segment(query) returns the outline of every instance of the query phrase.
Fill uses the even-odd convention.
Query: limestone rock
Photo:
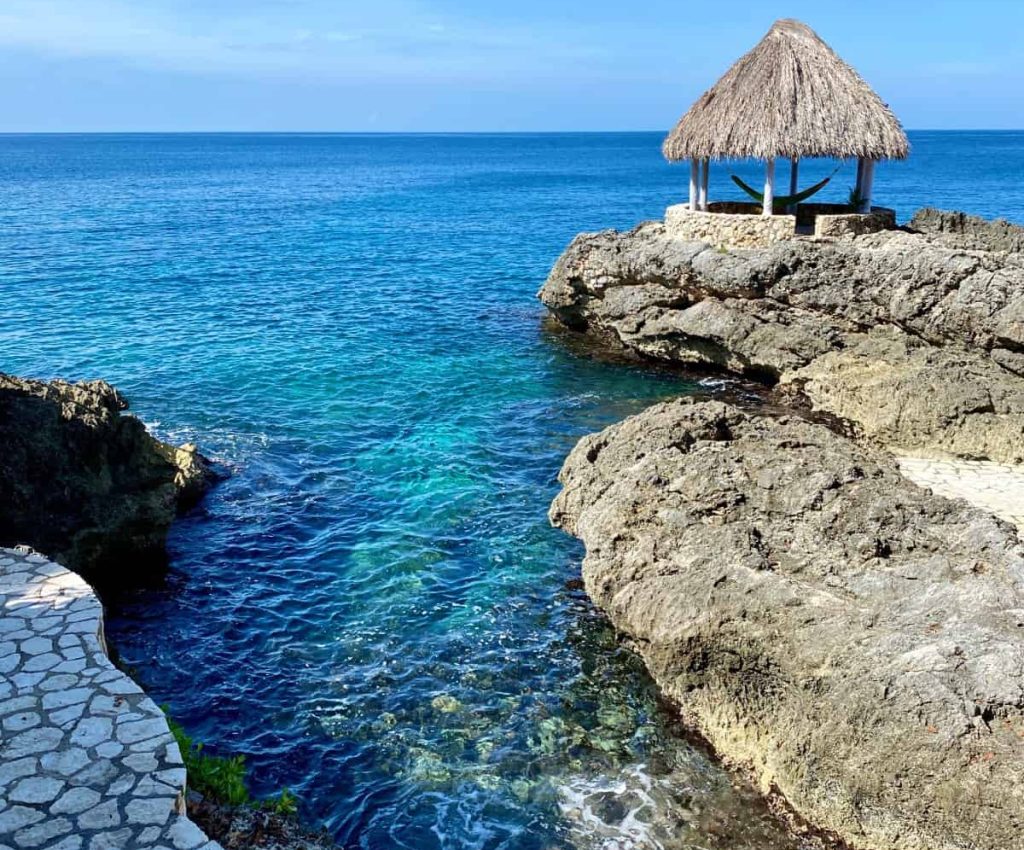
[[[844,333],[865,331],[888,324],[936,345],[969,345],[987,350],[1024,351],[1024,257],[1013,254],[957,250],[902,231],[885,231],[842,241],[799,239],[762,248],[722,251],[703,243],[683,241],[657,223],[647,223],[627,233],[612,231],[578,235],[555,265],[539,296],[558,318],[572,328],[601,330],[638,351],[650,336],[656,341],[675,330],[681,343],[692,341],[696,357],[702,346],[719,344],[722,333],[703,335],[683,314],[695,304],[712,299],[731,305],[738,316],[731,323],[742,337],[742,323],[752,314],[760,323],[774,323],[781,307],[825,336],[818,345],[796,344],[790,356],[777,356],[776,345],[739,353],[759,370],[779,375],[799,359],[803,366],[826,348],[840,347]],[[639,293],[617,291],[641,286]]]
[[[684,401],[661,404],[578,443],[559,476],[564,488],[551,508],[551,521],[584,540],[587,552],[582,570],[587,590],[641,654],[660,687],[726,759],[751,767],[765,790],[775,788],[808,820],[867,850],[1007,850],[1021,845],[1024,824],[1024,548],[1009,526],[962,503],[939,498],[903,479],[890,457],[794,416],[760,417],[717,402],[697,404]]]
[[[908,336],[883,330],[858,337],[846,348],[823,355],[806,366],[783,376],[782,387],[799,390],[818,409],[853,421],[864,437],[893,450],[991,460],[1013,464],[1024,464],[1024,379],[1004,369],[986,354],[956,348],[928,346]]]
[[[926,234],[935,242],[956,247],[992,251],[1024,252],[1024,227],[1001,220],[992,221],[960,212],[943,211],[932,208],[924,208],[916,213],[908,225],[911,229]]]
[[[32,381],[0,374],[0,506],[0,545],[28,544],[78,571],[101,586],[123,572],[137,575],[146,565],[163,563],[166,532],[177,512],[198,500],[213,479],[210,467],[193,446],[177,448],[154,439],[139,420],[123,414],[128,405],[114,388],[102,381],[77,383]]]
[[[951,214],[923,214],[914,222],[937,232],[884,231],[842,240],[799,238],[762,248],[724,250],[680,238],[658,222],[645,223],[629,232],[606,231],[578,236],[556,263],[539,295],[558,320],[642,356],[676,364],[711,366],[804,390],[816,409],[853,420],[865,434],[895,447],[933,448],[959,455],[1016,462],[1024,458],[1021,399],[1024,394],[1024,254],[1008,250],[1024,229]],[[970,249],[944,238],[947,231],[970,234]]]

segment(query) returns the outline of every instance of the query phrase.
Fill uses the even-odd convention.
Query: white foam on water
[[[659,809],[656,794],[659,781],[648,773],[644,764],[635,764],[624,769],[618,777],[600,776],[574,778],[558,787],[559,808],[569,825],[569,830],[574,842],[583,850],[665,850],[664,846],[653,833],[653,822]],[[603,819],[595,807],[610,794],[621,800],[631,797],[636,801],[617,822],[610,823]]]

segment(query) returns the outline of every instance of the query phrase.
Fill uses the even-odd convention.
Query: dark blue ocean
[[[716,765],[657,700],[648,678],[578,589],[581,548],[545,520],[561,461],[579,437],[668,396],[715,389],[669,373],[601,361],[546,324],[535,294],[558,254],[577,231],[634,225],[684,198],[689,172],[660,159],[660,134],[387,136],[287,135],[89,135],[0,137],[0,370],[34,377],[105,378],[125,392],[136,414],[167,440],[196,442],[232,475],[171,533],[171,571],[165,584],[111,599],[107,635],[147,690],[214,751],[246,753],[258,795],[287,785],[345,847],[543,850],[557,848],[779,850],[796,847],[750,789]],[[902,219],[925,203],[1024,222],[1024,133],[917,133],[910,161],[879,168],[875,202],[896,207]],[[729,172],[756,179],[755,166],[713,168],[711,197],[734,197]],[[850,162],[820,198],[845,201],[855,173]],[[805,183],[833,171],[829,162],[803,166]]]

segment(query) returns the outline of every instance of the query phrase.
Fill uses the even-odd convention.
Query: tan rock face
[[[753,416],[723,404],[675,402],[656,406],[581,442],[566,461],[560,479],[565,487],[551,508],[551,521],[584,540],[587,550],[583,571],[588,592],[633,643],[663,690],[726,758],[750,766],[766,789],[775,787],[811,822],[837,832],[854,847],[881,850],[1004,850],[1021,847],[1024,807],[1024,552],[1011,527],[963,504],[935,497],[902,478],[892,459],[799,419]]]
[[[817,408],[856,422],[863,436],[892,450],[954,455],[974,459],[988,459],[1011,464],[1024,464],[1024,379],[1000,366],[985,353],[929,346],[898,332],[886,331],[860,336],[845,349],[825,354],[804,367],[783,375],[782,388],[797,389]]]
[[[175,448],[153,438],[136,418],[122,414],[128,405],[113,387],[101,381],[78,383],[30,381],[0,374],[0,506],[0,545],[28,544],[80,572],[101,586],[115,578],[141,577],[148,567],[162,565],[167,530],[178,510],[194,502],[212,482],[209,466],[193,447]]]

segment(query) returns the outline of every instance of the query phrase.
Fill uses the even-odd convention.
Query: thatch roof
[[[909,142],[898,120],[866,82],[805,24],[789,19],[777,21],[757,45],[735,63],[717,83],[697,100],[666,138],[662,149],[668,160],[813,157],[889,159],[905,159],[909,152]]]

